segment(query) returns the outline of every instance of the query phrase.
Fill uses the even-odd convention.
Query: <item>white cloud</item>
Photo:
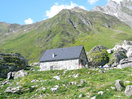
[[[57,3],[56,3],[50,8],[51,9],[46,11],[46,15],[49,19],[50,18],[54,16],[59,13],[62,9],[71,9],[75,7],[79,7],[83,9],[85,9],[85,7],[83,6],[78,5],[75,3],[71,2],[70,5],[60,5]]]
[[[98,1],[100,0],[88,0],[88,1],[91,5],[97,2]]]
[[[32,24],[33,22],[34,21],[30,18],[29,18],[24,21],[26,25],[27,24]]]

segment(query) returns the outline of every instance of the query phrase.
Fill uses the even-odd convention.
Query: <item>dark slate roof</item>
[[[83,48],[83,46],[78,46],[74,47],[68,47],[64,48],[50,49],[46,50],[42,57],[41,57],[39,61],[42,62],[54,61],[65,60],[74,59],[78,59],[80,55]],[[54,52],[55,56],[53,59],[52,55]]]

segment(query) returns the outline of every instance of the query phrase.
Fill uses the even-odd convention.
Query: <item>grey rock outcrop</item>
[[[127,85],[129,86],[126,86],[125,92],[126,96],[130,97],[131,95],[132,97],[132,85]]]
[[[123,82],[121,80],[117,80],[116,79],[115,86],[117,90],[118,91],[122,91],[122,90],[124,86]]]

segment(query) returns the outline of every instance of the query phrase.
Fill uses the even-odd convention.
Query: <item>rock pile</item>
[[[121,44],[114,45],[116,46],[112,49],[110,50],[112,50],[119,55],[117,57],[114,53],[115,56],[113,57],[116,58],[116,59],[112,65],[110,66],[117,66],[119,68],[132,67],[132,41],[126,41],[126,40]],[[115,64],[117,65],[114,65]]]
[[[119,68],[132,67],[132,41],[127,41],[125,40],[122,44],[118,44],[114,46],[115,47],[111,49],[107,49],[106,47],[99,45],[100,46],[95,46],[88,54],[88,62],[90,67],[103,67],[103,68],[107,66],[107,68],[110,67],[115,67]],[[108,56],[111,55],[111,57]]]

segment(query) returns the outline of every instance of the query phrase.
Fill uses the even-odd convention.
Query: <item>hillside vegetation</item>
[[[132,29],[128,26],[122,22],[120,21],[115,17],[105,14],[98,12],[90,12],[83,10],[79,8],[75,8],[71,10],[62,10],[59,14],[52,18],[41,22],[36,23],[32,25],[22,26],[23,28],[20,29],[15,32],[11,32],[7,35],[4,36],[6,37],[1,38],[0,46],[0,50],[7,53],[12,52],[16,52],[20,53],[26,57],[30,62],[34,61],[38,61],[42,54],[46,49],[50,49],[54,48],[72,46],[80,45],[84,45],[84,46],[87,52],[88,51],[93,47],[96,45],[103,45],[109,48],[114,47],[115,43],[119,42],[123,40],[132,40]]]
[[[124,92],[125,89],[122,89],[122,91],[117,91],[115,87],[115,82],[118,78],[119,79],[123,81],[125,86],[130,85],[132,85],[132,68],[118,69],[107,70],[99,69],[85,69],[65,71],[64,70],[56,71],[37,71],[40,69],[37,67],[32,67],[36,70],[34,71],[27,70],[28,74],[29,73],[27,76],[20,78],[14,79],[7,81],[5,80],[0,82],[0,99],[18,99],[22,98],[27,99],[31,98],[32,99],[41,99],[39,98],[46,99],[77,99],[81,96],[82,99],[89,99],[92,97],[96,96],[96,99],[118,99],[116,98],[125,99],[132,99],[132,97],[127,97]],[[17,91],[18,86],[21,86],[21,91],[19,91],[12,93],[7,93],[6,91],[8,87],[13,88],[15,87]],[[54,88],[56,85],[59,86],[57,90],[53,92],[52,93],[51,88]],[[57,76],[61,79],[55,79],[54,76]],[[3,82],[7,82],[4,84],[3,86]]]

